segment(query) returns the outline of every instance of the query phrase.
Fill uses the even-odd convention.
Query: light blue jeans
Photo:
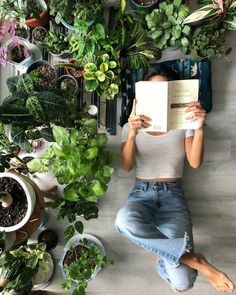
[[[148,250],[159,256],[159,261],[157,267],[158,274],[164,279],[169,282],[174,290],[182,292],[187,290],[192,287],[197,275],[197,271],[190,268],[186,265],[179,262],[180,257],[184,254],[193,250],[192,224],[190,214],[182,191],[180,182],[152,182],[136,180],[134,187],[125,204],[118,212],[115,224],[118,231],[123,235],[139,246]]]

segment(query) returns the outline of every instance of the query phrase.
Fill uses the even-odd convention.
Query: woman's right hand
[[[134,135],[136,136],[139,129],[144,128],[146,128],[150,126],[150,124],[148,123],[150,120],[150,118],[144,115],[136,115],[136,99],[133,100],[133,105],[131,113],[129,118],[128,121],[130,129],[130,135]]]

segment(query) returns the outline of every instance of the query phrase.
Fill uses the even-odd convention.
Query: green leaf
[[[185,47],[189,46],[189,42],[187,38],[186,37],[182,37],[184,38],[181,38],[181,43],[183,47]]]
[[[124,13],[126,8],[127,2],[126,0],[120,0],[120,6],[122,15]]]
[[[104,72],[108,71],[109,67],[109,65],[107,63],[103,62],[102,62],[99,68],[100,70],[100,71]]]
[[[95,26],[95,30],[97,34],[98,33],[102,39],[105,39],[105,29],[103,25],[99,23],[98,22]]]
[[[99,84],[100,83],[96,80],[85,80],[85,86],[86,90],[90,92],[94,91],[98,88]]]
[[[69,186],[67,186],[64,190],[64,199],[72,202],[77,202],[79,198],[78,194],[76,192],[73,187]]]
[[[96,72],[97,70],[97,66],[93,63],[87,63],[84,68],[85,71],[89,71]]]
[[[114,172],[114,168],[113,168],[109,166],[105,165],[103,168],[103,174],[105,177],[109,177],[112,176],[113,172]]]
[[[109,68],[113,68],[112,69],[117,67],[117,62],[113,61],[109,61]]]
[[[60,147],[64,145],[69,145],[69,132],[66,128],[59,126],[54,125],[52,131],[53,129],[53,135],[57,143]]]
[[[81,234],[83,233],[84,226],[82,222],[80,221],[76,221],[74,226],[77,232]]]
[[[27,166],[31,173],[32,172],[36,172],[43,173],[48,171],[48,167],[45,164],[44,160],[39,158],[36,158],[32,160],[27,163]]]
[[[182,2],[182,0],[174,0],[173,4],[175,6],[173,7],[179,8]]]
[[[73,225],[69,225],[64,232],[64,238],[67,242],[70,238],[72,238],[75,232],[74,226]]]
[[[101,82],[105,81],[106,77],[104,73],[103,72],[98,70],[98,72],[97,70],[95,74],[97,78],[100,82]]]
[[[96,180],[92,186],[92,190],[95,194],[96,196],[100,196],[104,195],[104,192],[105,194],[107,188],[106,187],[105,185],[100,182],[101,181]]]
[[[91,160],[97,157],[98,153],[98,149],[97,147],[93,147],[88,149],[87,150],[85,154],[85,158],[89,160]]]
[[[20,127],[16,127],[12,126],[11,132],[11,136],[13,141],[16,145],[19,145],[23,150],[27,152],[31,152],[32,150],[31,146],[28,140],[27,141],[27,136],[25,131],[24,129]]]
[[[193,13],[186,17],[184,21],[183,20],[183,25],[189,23],[187,24],[193,23],[199,21],[201,21],[207,18],[211,17],[211,18],[221,13],[221,11],[220,7],[216,4],[209,4],[193,12]]]
[[[52,128],[50,127],[45,127],[47,128],[43,128],[40,130],[39,131],[42,137],[43,138],[47,141],[50,142],[54,142],[55,140],[54,136],[53,135]]]
[[[96,76],[94,72],[85,71],[84,74],[84,79],[87,80],[93,80],[97,77]]]

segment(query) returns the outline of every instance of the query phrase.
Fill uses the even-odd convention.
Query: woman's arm
[[[204,133],[203,126],[205,118],[206,112],[201,106],[202,105],[198,102],[196,103],[192,103],[185,112],[192,112],[192,116],[191,114],[187,119],[198,121],[198,127],[195,131],[194,136],[188,137],[185,140],[185,148],[188,161],[192,168],[199,168],[201,165],[203,161],[204,153]]]
[[[130,171],[133,169],[135,160],[135,150],[136,152],[135,144],[136,136],[139,128],[146,128],[149,126],[148,122],[150,119],[143,115],[137,116],[135,115],[136,111],[136,101],[134,98],[132,111],[128,121],[129,125],[129,131],[128,136],[126,141],[121,144],[121,158],[123,170]]]

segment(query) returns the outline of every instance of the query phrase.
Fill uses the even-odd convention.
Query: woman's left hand
[[[202,107],[200,102],[193,102],[189,104],[189,107],[184,111],[187,113],[191,113],[190,115],[185,118],[192,121],[197,121],[197,129],[201,129],[203,126],[205,120],[206,112]]]

